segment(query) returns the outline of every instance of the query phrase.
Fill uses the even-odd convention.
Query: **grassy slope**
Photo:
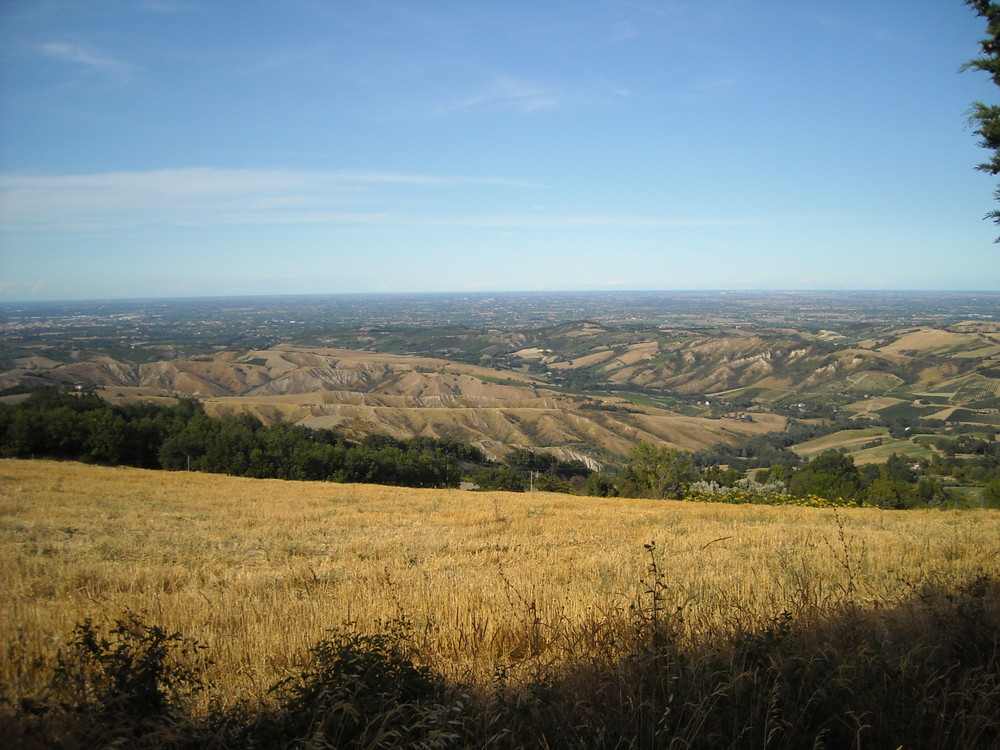
[[[351,619],[370,629],[401,611],[412,617],[427,657],[448,673],[486,676],[500,663],[516,666],[533,617],[545,623],[555,654],[598,612],[625,605],[642,591],[648,560],[642,545],[655,541],[669,586],[669,600],[685,606],[685,625],[694,632],[710,630],[724,622],[744,622],[748,627],[783,610],[803,614],[833,601],[849,590],[889,602],[906,596],[920,580],[999,571],[994,544],[1000,536],[1000,513],[805,509],[586,498],[559,495],[487,493],[254,480],[190,473],[168,473],[63,463],[2,460],[0,464],[0,637],[17,648],[0,652],[0,683],[27,689],[34,678],[33,661],[49,659],[75,623],[88,616],[102,622],[125,609],[153,614],[166,626],[207,641],[217,662],[211,678],[235,695],[270,685],[324,630]]]
[[[840,431],[795,445],[792,449],[802,457],[809,459],[827,451],[842,450],[852,455],[856,463],[883,463],[894,453],[916,459],[929,458],[937,453],[930,445],[923,443],[916,443],[910,440],[890,437],[888,429],[884,427],[871,427],[862,429]],[[879,446],[862,447],[877,439],[882,439]]]
[[[870,427],[856,430],[844,430],[807,441],[794,446],[794,450],[804,457],[810,458],[821,453],[831,450],[837,450],[841,448],[852,449],[857,449],[862,445],[878,438],[888,438],[888,429],[884,427]]]
[[[775,747],[989,747],[1000,741],[995,719],[1000,702],[995,633],[1000,620],[996,540],[1000,534],[1000,513],[805,509],[427,490],[265,480],[0,460],[0,663],[0,741],[26,748],[135,747],[249,747],[329,746],[380,747]],[[78,713],[44,703],[55,652],[84,617],[105,634],[126,612],[200,640],[214,661],[203,674],[210,689],[198,702],[138,715],[113,702]],[[381,669],[392,666],[374,639],[346,661],[317,670],[304,652],[349,620],[361,634],[383,633],[400,616],[409,620],[416,659],[445,681],[443,690],[416,703],[401,694],[398,680],[383,683]],[[268,690],[286,677],[293,692]],[[65,687],[55,700],[81,698]]]

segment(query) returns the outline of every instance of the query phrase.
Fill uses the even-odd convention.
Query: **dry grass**
[[[855,430],[843,430],[806,441],[793,447],[796,453],[806,458],[811,458],[827,451],[845,448],[849,450],[858,449],[862,445],[871,441],[875,438],[883,438],[888,439],[889,432],[887,428],[881,426]]]
[[[655,541],[665,604],[684,607],[684,628],[693,634],[760,625],[784,610],[798,618],[847,601],[885,605],[905,599],[923,584],[999,573],[1000,511],[879,511],[687,504],[677,502],[586,498],[547,494],[477,493],[245,479],[203,474],[168,473],[52,462],[2,460],[0,464],[0,664],[0,680],[13,695],[30,694],[75,624],[87,617],[106,625],[128,610],[206,643],[215,662],[206,678],[226,696],[262,696],[269,686],[295,669],[304,652],[328,630],[351,620],[372,631],[401,613],[412,619],[423,658],[445,676],[474,682],[487,680],[501,667],[516,678],[518,666],[541,659],[553,664],[570,652],[585,655],[595,629],[644,597],[650,559],[643,546]]]
[[[946,330],[926,327],[901,336],[894,342],[880,349],[884,353],[899,354],[912,350],[927,354],[949,355],[961,357],[965,356],[990,357],[1000,348],[991,340],[976,332],[968,333],[956,333]]]

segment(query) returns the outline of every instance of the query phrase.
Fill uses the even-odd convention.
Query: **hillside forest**
[[[806,462],[784,444],[796,437],[794,430],[767,435],[736,445],[692,453],[644,442],[637,443],[619,469],[590,470],[582,461],[560,460],[549,453],[521,448],[512,451],[502,462],[490,461],[474,446],[445,438],[395,438],[374,433],[354,442],[331,430],[307,428],[280,422],[268,427],[249,414],[210,418],[196,399],[183,399],[172,405],[140,400],[114,406],[96,394],[43,389],[14,405],[0,404],[0,458],[42,457],[171,470],[192,470],[257,478],[345,482],[440,488],[459,487],[463,478],[477,489],[517,491],[534,490],[592,495],[736,502],[869,505],[884,508],[962,506],[946,488],[946,482],[982,483],[982,505],[1000,508],[1000,442],[961,435],[947,446],[947,455],[920,463],[892,453],[885,463],[857,465],[851,456],[837,451],[822,452]],[[736,467],[761,463],[762,456],[770,464],[763,470],[743,471]],[[824,432],[824,427],[801,428],[798,437]],[[842,426],[836,423],[825,428],[827,432]]]

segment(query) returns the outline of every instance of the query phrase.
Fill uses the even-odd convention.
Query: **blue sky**
[[[970,102],[1000,100],[1000,92],[983,73],[957,71],[976,52],[986,26],[959,0],[822,2],[810,0],[509,0],[446,2],[435,0],[4,0],[0,5],[0,300],[356,292],[640,289],[1000,289],[998,229],[981,217],[995,207],[993,179],[973,168],[988,157],[965,122]]]

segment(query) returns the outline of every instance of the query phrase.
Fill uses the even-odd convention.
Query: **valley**
[[[582,460],[593,468],[620,461],[637,441],[650,441],[693,452],[785,429],[790,420],[817,423],[850,420],[852,429],[822,439],[824,449],[847,450],[860,462],[885,460],[888,444],[899,453],[917,456],[934,452],[933,445],[912,442],[917,433],[981,432],[992,436],[1000,422],[1000,295],[958,296],[916,295],[906,305],[899,295],[673,294],[582,295],[453,297],[312,298],[124,303],[110,303],[105,311],[48,310],[48,317],[5,310],[0,386],[8,396],[46,385],[97,391],[110,400],[198,398],[211,415],[251,413],[269,425],[281,421],[338,431],[355,440],[371,433],[448,438],[472,443],[495,461],[516,448],[544,449],[560,458]],[[866,437],[876,427],[886,434]]]

